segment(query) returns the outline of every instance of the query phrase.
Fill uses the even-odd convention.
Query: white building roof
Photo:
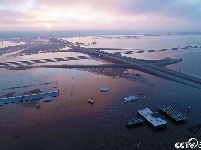
[[[4,98],[0,98],[0,107],[3,104],[14,103],[22,101],[27,101],[39,99],[43,99],[45,101],[51,101],[52,99],[52,97],[56,97],[59,96],[59,91],[54,91],[52,92],[41,93],[35,94],[27,95],[12,97]]]
[[[167,123],[167,122],[159,117],[160,116],[154,115],[156,114],[152,112],[149,108],[144,108],[146,109],[138,110],[138,113],[143,117],[153,126],[155,127],[153,128],[159,128],[164,127]]]
[[[132,95],[129,96],[124,98],[124,102],[133,101],[137,100],[138,98],[136,96]]]
[[[47,95],[43,98],[43,102],[48,102],[52,100],[52,97],[48,95]]]
[[[108,92],[109,91],[109,87],[103,87],[105,88],[101,88],[101,92]]]

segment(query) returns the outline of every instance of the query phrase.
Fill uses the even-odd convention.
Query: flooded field
[[[4,48],[10,46],[14,46],[22,44],[26,44],[23,42],[19,42],[5,41],[0,41],[0,48]]]
[[[154,149],[174,149],[176,142],[188,141],[189,138],[194,137],[201,140],[201,116],[200,107],[201,103],[200,99],[201,95],[200,89],[195,88],[168,80],[133,69],[121,68],[79,68],[75,69],[71,68],[36,68],[22,70],[10,68],[19,65],[9,63],[6,66],[5,63],[15,61],[26,61],[62,58],[71,58],[67,61],[51,61],[29,64],[33,66],[48,65],[91,65],[114,64],[108,60],[104,60],[97,58],[75,51],[71,51],[73,47],[67,47],[61,42],[57,45],[52,41],[46,42],[59,48],[47,52],[48,47],[38,46],[42,49],[32,50],[23,48],[7,53],[2,54],[1,58],[0,77],[0,97],[22,95],[27,92],[37,90],[44,92],[59,90],[59,96],[47,103],[42,100],[26,101],[8,104],[0,106],[0,129],[1,133],[0,140],[0,149],[4,150],[11,149],[65,149],[72,150],[85,149],[90,150],[101,149],[141,149],[145,150]],[[83,43],[82,47],[97,49],[111,53],[119,52],[120,55],[134,58],[150,60],[159,60],[167,57],[184,59],[179,63],[166,66],[168,68],[201,78],[200,62],[201,48],[200,35],[171,35],[151,36],[135,35],[131,36],[123,35],[105,35],[103,36],[94,36],[67,38],[61,38],[75,44],[76,42]],[[160,113],[162,118],[168,122],[167,128],[156,130],[146,123],[142,125],[129,129],[125,126],[126,120],[138,117],[137,111],[144,108],[150,108],[153,112],[158,111],[157,106],[167,104],[189,117],[186,123],[176,123],[168,117]],[[138,101],[124,103],[124,98],[130,95],[134,95],[138,97]],[[99,90],[103,87],[110,87],[109,92],[104,93]],[[90,98],[94,99],[93,106],[86,101]],[[79,56],[86,56],[87,59],[73,59]],[[126,78],[132,74],[134,78]],[[187,110],[190,105],[190,111]]]

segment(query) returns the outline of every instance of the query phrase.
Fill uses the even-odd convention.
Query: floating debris
[[[166,105],[162,105],[164,106],[158,106],[159,109],[166,114],[176,121],[178,122],[179,121],[184,121],[189,117],[187,117],[180,112],[171,107],[172,106]]]
[[[124,102],[135,101],[139,99],[135,96],[133,95],[132,95],[129,96],[124,98]]]
[[[146,119],[146,121],[156,129],[165,127],[167,124],[167,122],[165,120],[161,119],[158,113],[158,112],[153,113],[149,108],[144,108],[146,109],[138,110],[138,114],[142,117]]]
[[[127,122],[126,125],[128,127],[134,127],[132,126],[143,124],[144,120],[140,118],[134,118],[136,119],[132,119],[125,121]]]
[[[92,105],[94,102],[94,100],[90,98],[89,100],[88,98],[88,103]]]
[[[101,92],[108,92],[109,91],[109,87],[103,87],[105,88],[101,88]]]

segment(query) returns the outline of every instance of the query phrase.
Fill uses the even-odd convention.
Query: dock
[[[185,116],[185,115],[171,107],[172,106],[166,105],[162,105],[164,106],[158,106],[159,109],[166,114],[176,121],[178,122],[181,121],[185,121],[188,117]]]
[[[28,95],[24,95],[20,96],[12,97],[1,98],[0,101],[0,106],[2,106],[4,104],[15,103],[19,102],[28,101],[34,100],[43,99],[47,96],[51,97],[55,97],[59,96],[59,91],[52,91],[54,92],[41,93]]]
[[[167,124],[167,122],[165,120],[161,119],[158,113],[157,112],[153,113],[149,108],[145,108],[141,110],[138,110],[138,114],[142,117],[155,129],[157,129],[165,127]]]

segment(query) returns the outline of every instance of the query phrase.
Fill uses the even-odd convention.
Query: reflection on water
[[[118,78],[113,78],[81,71],[80,70],[62,69],[35,69],[33,70],[24,71],[20,78],[24,78],[29,72],[32,79],[34,76],[38,79],[42,79],[46,82],[57,81],[60,96],[55,98],[50,103],[44,103],[41,101],[36,101],[25,103],[11,104],[0,107],[0,118],[2,121],[0,125],[2,136],[0,142],[2,145],[9,142],[11,147],[30,149],[39,147],[45,149],[50,145],[54,148],[65,149],[76,149],[86,147],[89,149],[105,149],[109,147],[114,150],[118,147],[135,149],[138,143],[144,141],[146,145],[141,145],[144,150],[146,146],[156,148],[151,143],[157,140],[164,141],[168,140],[170,147],[176,141],[186,135],[192,134],[186,128],[191,127],[198,117],[201,117],[197,106],[200,101],[197,101],[201,95],[199,91],[195,89],[159,78],[134,70],[128,70],[128,72],[122,69],[106,71],[114,74],[119,72],[139,74],[155,83],[154,87],[137,82]],[[125,119],[137,117],[137,110],[148,107],[156,112],[156,106],[162,104],[168,104],[172,105],[181,112],[186,112],[188,104],[197,111],[191,110],[188,123],[179,125],[174,123],[165,117],[168,122],[168,129],[160,131],[154,131],[150,126],[144,125],[142,127],[129,130],[125,127]],[[139,98],[138,102],[123,104],[123,98],[131,94],[135,95]],[[190,97],[181,93],[195,93],[194,101],[189,101]],[[110,87],[110,91],[106,93],[100,92],[100,88],[106,86]],[[94,105],[88,105],[87,98],[93,98],[95,101]],[[16,138],[12,138],[20,134],[19,143],[16,143]],[[139,140],[133,141],[137,135]],[[79,145],[76,141],[83,141]],[[132,146],[121,146],[128,144]],[[50,89],[52,84],[48,84]],[[197,114],[196,118],[193,114]],[[19,144],[23,141],[23,145]],[[15,75],[19,74],[16,71]],[[40,83],[41,81],[35,81]],[[7,133],[9,129],[9,134]],[[2,146],[7,148],[7,146]]]
[[[42,101],[36,101],[25,103],[21,103],[4,105],[0,107],[0,129],[1,133],[0,140],[0,149],[92,149],[137,149],[139,142],[141,149],[173,149],[176,142],[181,141],[187,141],[187,137],[195,136],[200,137],[200,132],[192,132],[193,129],[199,129],[201,115],[200,110],[201,101],[200,100],[201,94],[200,90],[196,89],[134,70],[118,69],[82,69],[78,70],[72,69],[35,69],[15,71],[13,70],[7,70],[2,68],[0,71],[1,80],[0,81],[0,95],[10,95],[38,89],[42,91],[51,91],[58,87],[60,95],[47,104]],[[131,57],[158,59],[167,56],[178,58],[183,58],[182,62],[167,67],[178,70],[179,68],[187,73],[197,74],[200,78],[200,69],[197,68],[201,64],[200,59],[200,48],[173,51],[161,49],[171,49],[168,47],[176,47],[196,44],[200,44],[196,37],[191,36],[185,37],[180,35],[173,37],[158,36],[150,37],[140,37],[137,39],[121,39],[111,38],[109,39],[101,38],[90,40],[90,42],[97,41],[97,44],[91,47],[113,47],[124,48],[129,47],[133,49],[141,49],[146,51],[143,53],[121,54]],[[137,110],[142,109],[147,107],[154,111],[158,111],[156,106],[167,104],[181,112],[186,113],[189,105],[192,109],[190,110],[188,122],[184,124],[176,124],[166,116],[162,116],[168,123],[168,127],[163,130],[153,130],[146,122],[143,126],[129,130],[125,126],[125,120],[138,117]],[[63,57],[71,53],[58,53],[48,54],[44,53],[39,55],[19,56],[19,59],[24,59],[43,58],[48,57],[53,58],[55,54]],[[132,80],[128,80],[120,77],[134,77],[129,75],[138,75],[155,86]],[[123,98],[129,95],[135,95],[140,99],[133,103],[123,103]],[[89,59],[87,60],[79,60],[79,62],[74,61],[73,63],[87,64],[96,62]],[[99,91],[103,87],[109,87],[110,91],[106,93]],[[89,97],[95,100],[94,105],[89,105],[87,101]],[[26,85],[37,85],[23,88],[15,88]],[[159,52],[147,52],[147,50],[162,50]],[[80,54],[72,53],[73,57]],[[90,39],[92,37],[85,37]]]
[[[150,49],[158,50],[166,48],[183,47],[189,45],[201,45],[200,38],[201,40],[201,35],[166,35],[154,36],[150,36],[136,35],[140,38],[132,38],[124,39],[126,38],[121,39],[117,38],[104,38],[102,37],[98,38],[90,36],[84,37],[67,38],[67,40],[68,40],[74,43],[77,42],[90,43],[94,41],[98,42],[97,43],[96,45],[91,44],[88,46],[86,47],[93,48],[116,48],[129,49],[133,49],[152,50]],[[110,37],[110,35],[108,36],[104,36],[106,37]]]
[[[201,58],[200,60],[201,54],[201,49],[197,48],[199,49],[188,50],[184,52],[178,51],[177,53],[169,55],[171,56],[169,57],[173,57],[177,58],[180,57],[184,60],[183,61],[177,64],[172,65],[168,66],[167,67],[173,70],[180,71],[180,72],[188,74],[196,77],[201,78]]]
[[[17,104],[23,107],[27,107],[32,108],[41,109],[42,108],[39,103],[40,100],[34,100],[32,101],[28,101],[18,102]]]
[[[32,70],[14,71],[3,69],[1,69],[0,76],[1,76],[0,85],[0,95],[6,95],[4,94],[15,92],[17,96],[18,95],[27,91],[31,91],[35,89],[39,89],[44,92],[45,91],[53,91],[57,85],[56,80],[50,80],[52,81],[48,82],[48,76],[45,74],[47,73],[42,70],[44,69]],[[51,72],[52,75],[54,75],[54,72]]]

